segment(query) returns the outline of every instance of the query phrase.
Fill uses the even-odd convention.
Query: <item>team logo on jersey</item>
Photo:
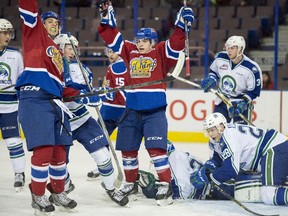
[[[3,62],[0,62],[0,84],[6,84],[10,85],[12,84],[11,77],[11,69],[9,65]]]
[[[220,66],[220,69],[223,70],[227,70],[228,69],[228,65],[226,64],[222,64],[224,65]]]
[[[258,71],[257,67],[253,66],[255,67],[252,67],[252,71],[253,73],[257,73]]]
[[[151,77],[151,73],[155,68],[157,64],[156,61],[149,57],[145,57],[141,56],[138,58],[133,58],[130,62],[130,68],[131,68],[130,72],[131,78],[147,78]]]
[[[236,85],[236,80],[232,77],[228,75],[226,75],[222,77],[221,82],[221,91],[225,94],[231,94],[235,92],[236,87],[237,83]]]
[[[51,59],[54,64],[58,70],[60,74],[64,71],[62,56],[59,50],[57,49],[53,46],[48,46],[46,50],[46,54],[50,57],[51,57]]]

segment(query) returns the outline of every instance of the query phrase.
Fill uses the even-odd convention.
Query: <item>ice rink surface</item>
[[[172,205],[160,207],[156,205],[155,200],[146,198],[139,193],[137,201],[129,203],[129,207],[119,207],[116,203],[112,202],[100,185],[101,179],[99,178],[94,181],[87,181],[86,174],[93,169],[95,165],[91,157],[79,143],[75,143],[71,150],[69,168],[71,179],[77,188],[68,196],[76,200],[78,204],[76,213],[72,213],[60,212],[56,207],[55,216],[108,216],[112,215],[123,216],[186,216],[237,216],[252,215],[231,201],[213,201],[197,200],[175,201]],[[13,186],[14,182],[14,176],[7,149],[5,144],[2,139],[0,142],[0,203],[0,216],[29,216],[35,214],[31,206],[31,196],[27,185],[30,181],[30,153],[26,151],[26,184],[22,192],[16,193]],[[209,157],[208,148],[206,144],[188,143],[173,143],[178,150],[187,151],[204,161]],[[262,204],[245,203],[244,205],[256,212],[269,215],[276,214],[283,216],[288,216],[288,207],[269,206]],[[139,151],[140,169],[149,170],[150,165],[148,155],[144,148]],[[119,161],[122,161],[118,152],[117,152]]]

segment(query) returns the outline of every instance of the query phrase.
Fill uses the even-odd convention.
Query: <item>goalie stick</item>
[[[239,201],[232,196],[224,190],[217,185],[213,183],[211,183],[212,187],[219,191],[221,193],[229,199],[235,203],[248,212],[254,215],[259,216],[281,216],[278,214],[263,214],[255,212],[248,208]]]
[[[212,88],[208,90],[210,91],[210,92],[214,94],[222,100],[228,107],[229,108],[233,106],[230,100],[222,94],[214,89]],[[176,77],[174,78],[180,81],[184,82],[200,89],[202,89],[200,85],[189,80],[187,80],[181,77]],[[246,118],[243,114],[239,114],[240,119],[241,118],[247,123],[252,126],[256,126],[252,123],[252,121]]]
[[[175,80],[179,75],[181,72],[184,65],[185,59],[185,55],[182,51],[181,53],[180,51],[177,63],[172,73],[168,73],[166,77],[163,79],[159,80],[155,80],[141,83],[130,85],[124,86],[120,86],[110,89],[104,89],[99,91],[86,94],[63,98],[65,102],[66,101],[70,101],[78,98],[85,97],[113,92],[119,91],[121,90],[134,89],[143,87],[148,86],[159,84],[166,82]]]
[[[103,119],[99,109],[97,105],[95,108],[98,116],[98,118],[102,127],[102,129],[107,140],[111,151],[118,170],[118,174],[116,180],[114,181],[114,185],[116,188],[120,188],[121,185],[124,178],[124,175],[117,156],[108,133]],[[72,46],[73,50],[75,54],[75,57],[86,84],[88,87],[90,92],[92,93],[93,91],[92,87],[89,83],[88,77],[87,76],[84,71],[83,65],[81,63],[75,46],[71,38],[71,34],[69,33],[67,33],[69,40]]]

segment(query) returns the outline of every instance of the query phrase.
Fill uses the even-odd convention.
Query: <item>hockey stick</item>
[[[187,78],[190,77],[191,73],[190,75],[190,64],[189,49],[189,39],[188,24],[186,20],[185,23],[185,51],[186,59],[185,57],[186,64],[185,62],[186,70],[186,76]],[[187,4],[186,0],[184,0],[183,3],[184,6],[187,6]]]
[[[78,98],[91,96],[96,95],[103,94],[111,92],[116,92],[121,90],[134,89],[140,88],[142,87],[154,85],[159,84],[166,82],[175,80],[179,75],[181,72],[184,65],[185,59],[185,55],[182,51],[181,53],[180,51],[177,63],[172,73],[168,73],[166,77],[165,78],[160,80],[156,80],[140,83],[131,85],[123,86],[118,86],[114,88],[110,89],[106,89],[95,92],[90,93],[76,96],[63,98],[65,102],[66,101],[70,101]]]
[[[211,183],[212,187],[219,191],[221,193],[229,199],[238,205],[242,208],[250,213],[255,215],[258,216],[281,216],[278,214],[273,214],[275,215],[269,214],[271,215],[263,214],[262,214],[255,212],[248,208],[239,201],[232,196],[224,190],[217,185],[213,183]]]
[[[115,151],[108,133],[106,127],[99,109],[97,105],[95,108],[95,109],[97,113],[102,129],[107,140],[111,151],[118,170],[118,174],[116,180],[114,181],[114,185],[116,188],[120,188],[121,185],[124,178],[124,175],[118,159]],[[88,87],[90,92],[92,93],[93,91],[92,87],[89,83],[88,77],[87,76],[84,71],[83,65],[81,63],[75,46],[71,38],[71,34],[69,33],[68,32],[68,37],[74,51],[76,60],[79,66],[84,79],[86,84]]]
[[[1,91],[11,88],[15,86],[15,84],[14,84],[7,86],[1,89],[0,90]]]
[[[233,106],[230,100],[222,94],[214,89],[212,88],[208,90],[210,91],[210,92],[214,94],[222,100],[228,107],[229,108]],[[174,78],[180,81],[184,82],[200,89],[202,89],[200,85],[189,80],[185,79],[181,77],[176,77]],[[239,114],[239,117],[243,119],[244,121],[250,125],[255,126],[250,120],[246,118],[243,114]]]

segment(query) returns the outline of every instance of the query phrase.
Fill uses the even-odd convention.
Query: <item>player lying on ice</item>
[[[199,189],[207,185],[209,182],[217,185],[221,185],[228,180],[235,179],[242,170],[246,172],[256,172],[261,174],[261,181],[260,198],[263,203],[271,205],[288,205],[288,189],[286,181],[288,174],[288,144],[287,137],[279,132],[272,129],[265,130],[252,126],[237,124],[227,124],[225,117],[220,113],[213,113],[206,117],[204,121],[204,129],[210,139],[209,146],[214,152],[212,158],[205,162],[204,166],[192,174],[191,181],[194,186]]]
[[[203,187],[199,188],[194,187],[190,180],[192,174],[196,172],[203,167],[203,163],[192,155],[190,153],[177,150],[172,143],[168,141],[168,147],[167,151],[172,177],[172,182],[171,180],[172,187],[173,199],[198,199],[205,200],[203,199],[223,200],[227,199],[224,195],[217,190],[213,189],[210,184],[205,184]],[[237,176],[236,180],[228,181],[221,185],[221,188],[234,197],[234,193],[236,199],[247,202],[260,202],[260,192],[261,178],[259,174],[245,173],[243,172]],[[148,198],[155,198],[157,190],[157,185],[158,181],[152,173],[141,170],[139,172],[139,185],[142,189],[142,193]]]

